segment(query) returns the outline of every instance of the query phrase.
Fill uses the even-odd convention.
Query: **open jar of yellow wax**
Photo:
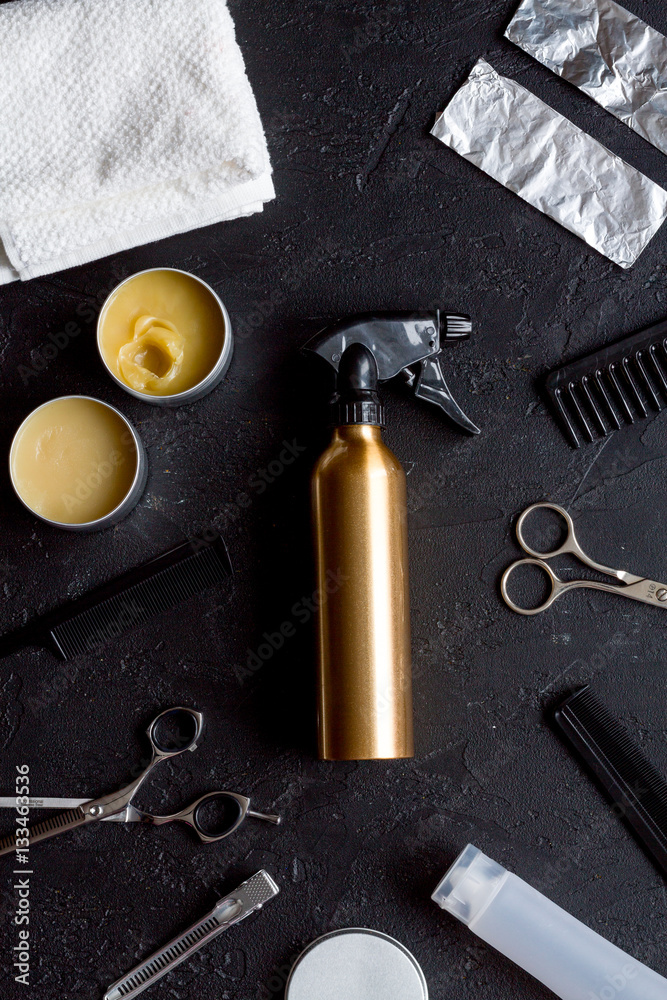
[[[91,531],[103,529],[121,520],[135,507],[146,484],[147,462],[142,442],[132,425],[117,409],[97,399],[83,396],[64,396],[47,402],[30,413],[17,430],[12,442],[9,461],[11,482],[20,500],[33,514],[50,525],[73,531]]]
[[[109,296],[103,306],[98,320],[97,340],[100,356],[111,377],[124,389],[135,397],[157,405],[175,406],[197,400],[212,390],[222,379],[231,361],[233,342],[230,320],[224,305],[212,288],[196,276],[176,269],[160,268],[140,272],[123,281]]]

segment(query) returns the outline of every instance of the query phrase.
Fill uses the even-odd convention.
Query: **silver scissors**
[[[589,558],[582,550],[576,538],[574,524],[568,512],[560,506],[549,502],[542,502],[530,505],[518,518],[516,532],[519,544],[529,557],[516,561],[505,570],[501,580],[501,594],[506,604],[517,613],[524,615],[534,615],[545,611],[565,592],[578,588],[589,588],[612,593],[649,604],[667,607],[667,585],[602,565]],[[565,520],[567,527],[566,539],[559,547],[547,552],[536,551],[528,545],[523,535],[524,523],[533,511],[544,508],[553,510]],[[507,584],[510,578],[518,567],[535,564],[548,576],[551,586],[551,592],[543,603],[533,609],[521,608],[509,597]],[[619,580],[622,585],[586,580],[562,581],[551,569],[546,560],[562,554],[570,554],[591,569]]]
[[[132,803],[133,797],[157,764],[187,751],[195,751],[203,730],[203,715],[197,711],[179,706],[160,713],[146,730],[152,751],[150,762],[130,784],[113,793],[94,799],[32,799],[35,808],[65,808],[67,811],[23,830],[17,827],[16,833],[0,840],[0,856],[64,833],[94,821],[136,822],[156,826],[176,821],[184,822],[193,829],[203,843],[210,843],[223,839],[235,831],[248,816],[276,824],[281,822],[280,816],[263,814],[250,810],[250,799],[235,792],[216,791],[205,794],[177,813],[164,816],[155,815],[138,809]],[[0,798],[0,807],[9,808],[26,815],[31,807],[31,798]],[[206,822],[207,806],[209,812],[215,812],[213,826]]]

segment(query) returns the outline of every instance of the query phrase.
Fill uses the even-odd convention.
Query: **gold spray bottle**
[[[319,603],[317,627],[318,663],[318,726],[320,758],[334,760],[391,759],[414,756],[410,637],[406,481],[402,465],[383,442],[384,410],[377,391],[378,382],[402,372],[420,397],[439,404],[457,424],[472,433],[479,432],[456,405],[448,391],[439,365],[440,315],[436,313],[357,317],[317,335],[305,348],[325,358],[338,370],[337,391],[332,401],[334,432],[329,446],[321,456],[312,476],[312,504]],[[468,317],[448,317],[448,329],[464,324],[450,339],[470,335]]]

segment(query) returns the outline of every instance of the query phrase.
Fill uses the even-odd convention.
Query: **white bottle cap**
[[[508,876],[507,870],[485,855],[470,843],[462,852],[447,872],[432,895],[432,899],[442,908],[446,910],[467,925],[481,914],[491,902]]]

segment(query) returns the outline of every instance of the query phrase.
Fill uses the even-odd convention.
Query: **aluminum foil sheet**
[[[667,217],[667,192],[513,80],[500,76],[486,60],[480,59],[467,80],[435,123],[432,134],[533,206],[560,223],[621,267],[628,268],[633,264]]]
[[[553,71],[575,85],[663,152],[667,154],[667,38],[621,6],[611,0],[523,0],[506,33],[506,37]]]

